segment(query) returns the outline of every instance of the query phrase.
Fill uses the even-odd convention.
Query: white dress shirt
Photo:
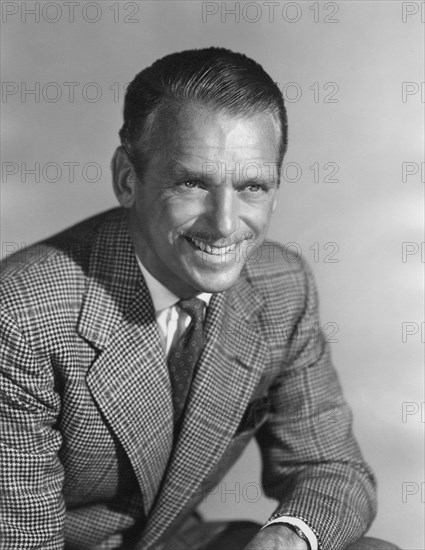
[[[182,335],[186,327],[190,325],[191,317],[176,304],[181,300],[150,274],[141,262],[139,258],[136,256],[140,268],[144,277],[153,302],[155,312],[156,320],[158,326],[164,353],[167,359],[172,343]],[[300,528],[307,538],[310,545],[311,550],[317,550],[318,546],[317,539],[314,533],[308,525],[301,519],[289,516],[282,516],[268,522],[263,528],[274,523],[284,523],[293,525]],[[200,293],[197,297],[205,302],[208,307],[212,295],[211,293]]]
[[[148,270],[143,265],[138,257],[136,256],[140,268],[144,277],[153,302],[154,310],[164,352],[167,358],[172,344],[172,343],[181,336],[190,323],[191,317],[176,304],[182,299],[175,295],[150,274]],[[210,293],[201,293],[195,297],[202,299],[208,307],[212,294]],[[204,317],[205,319],[206,306],[204,309]]]

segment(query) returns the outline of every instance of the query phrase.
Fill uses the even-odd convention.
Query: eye
[[[198,187],[200,186],[200,182],[197,180],[184,180],[179,184],[185,188],[189,189],[193,189]]]
[[[250,184],[252,185],[248,185],[242,190],[247,190],[252,193],[259,193],[260,191],[264,191],[264,187],[262,185],[258,184]]]

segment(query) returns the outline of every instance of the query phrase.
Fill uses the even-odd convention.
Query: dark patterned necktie
[[[194,372],[196,364],[200,355],[203,345],[203,313],[205,304],[200,298],[191,298],[191,299],[179,301],[177,305],[191,317],[191,322],[177,341],[172,347],[169,354],[167,362],[169,370],[173,397],[174,417],[175,426],[177,427],[182,417]]]

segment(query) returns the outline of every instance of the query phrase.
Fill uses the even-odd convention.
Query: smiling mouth
[[[218,256],[226,254],[235,250],[237,245],[237,243],[232,244],[228,246],[223,246],[219,247],[208,244],[203,241],[191,237],[185,236],[185,237],[188,241],[197,248],[204,252],[209,254]]]

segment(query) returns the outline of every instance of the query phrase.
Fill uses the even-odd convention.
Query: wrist
[[[297,525],[286,523],[283,524],[290,529],[295,533],[297,537],[304,541],[307,549],[310,549],[310,545],[307,537],[300,527],[299,529]]]
[[[309,550],[318,550],[318,536],[311,526],[307,523],[305,519],[297,516],[289,516],[275,512],[269,519],[262,529],[270,525],[277,524],[284,524],[295,532],[297,536],[306,542],[306,548]]]
[[[273,530],[274,534],[276,534],[281,541],[282,547],[286,548],[290,548],[292,550],[309,550],[310,546],[307,539],[300,529],[290,524],[288,524],[281,522],[283,523],[274,523],[266,526],[262,529],[266,531]]]

